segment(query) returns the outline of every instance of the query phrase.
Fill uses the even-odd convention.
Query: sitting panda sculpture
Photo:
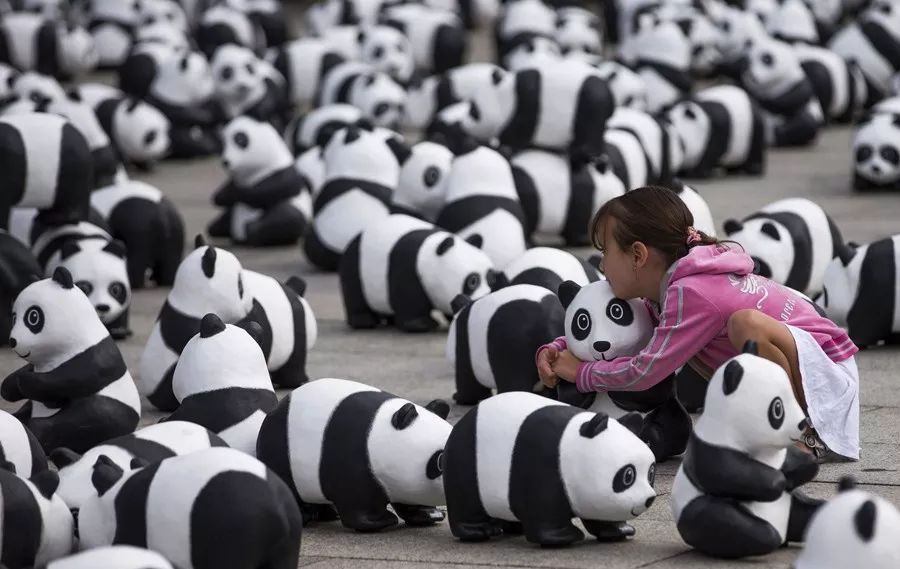
[[[453,12],[426,4],[411,4],[394,4],[385,7],[382,18],[384,25],[394,27],[408,37],[416,70],[428,73],[442,73],[463,65],[469,41],[468,35],[459,17]]]
[[[259,58],[248,48],[230,44],[217,47],[209,66],[215,82],[215,96],[222,107],[226,118],[231,119],[240,116],[247,116],[260,121],[269,122],[282,129],[287,108],[287,96],[285,80],[271,64]]]
[[[502,533],[523,534],[529,542],[547,546],[564,546],[583,539],[584,533],[572,524],[572,517],[580,518],[585,530],[601,541],[620,541],[634,535],[635,529],[626,522],[647,510],[655,500],[655,465],[651,451],[626,427],[602,413],[593,413],[530,393],[510,392],[496,395],[481,402],[454,425],[444,450],[443,473],[450,530],[460,541],[485,541]]]
[[[900,191],[900,114],[876,111],[860,120],[853,137],[853,159],[854,163],[853,188],[858,191],[877,190]]]
[[[444,520],[444,513],[435,507],[445,502],[441,476],[444,464],[442,456],[451,427],[446,420],[450,406],[438,399],[422,406],[365,384],[341,379],[323,378],[299,387],[283,398],[262,423],[256,449],[257,456],[287,482],[303,513],[304,522],[340,519],[344,527],[363,532],[379,531],[398,524],[398,516],[409,526],[429,526]],[[386,509],[389,504],[397,515]]]
[[[13,402],[28,400],[15,414],[32,432],[46,451],[63,446],[81,453],[105,440],[133,432],[139,421],[141,406],[137,389],[118,348],[97,315],[94,307],[82,291],[76,287],[71,274],[62,266],[54,271],[53,278],[37,281],[24,289],[13,304],[13,313],[17,315],[10,335],[9,346],[29,363],[7,376],[3,381],[0,393],[5,400]]]
[[[670,503],[678,531],[687,544],[707,555],[724,558],[736,558],[773,552],[786,543],[802,541],[810,519],[823,502],[805,496],[796,489],[814,478],[819,470],[814,458],[793,445],[809,424],[796,400],[787,374],[780,366],[757,356],[755,343],[749,341],[742,353],[721,366],[710,381],[703,413],[695,425],[684,460],[674,480]]]

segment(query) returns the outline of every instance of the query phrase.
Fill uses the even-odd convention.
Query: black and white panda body
[[[854,164],[853,187],[857,191],[874,190],[884,190],[893,191],[900,190],[900,114],[889,112],[881,112],[877,109],[859,122],[853,138],[853,152]]]
[[[94,569],[98,567],[103,567],[107,569],[173,569],[171,564],[162,556],[154,551],[132,546],[121,545],[117,546],[100,547],[58,559],[47,565],[47,569]]]
[[[87,549],[113,544],[145,546],[162,554],[176,566],[209,569],[226,566],[241,569],[294,566],[298,561],[302,528],[302,518],[287,486],[277,475],[253,457],[234,449],[213,448],[170,459],[127,472],[101,456],[95,464],[92,482],[96,490],[93,496],[80,510],[78,524],[80,544]]]
[[[317,105],[322,106],[335,103],[349,103],[363,111],[364,116],[377,126],[395,128],[402,118],[405,109],[406,93],[403,87],[386,73],[377,70],[375,66],[359,61],[346,61],[335,66],[324,78],[317,99]]]
[[[533,247],[514,260],[503,269],[503,277],[510,285],[521,284],[529,284],[543,287],[555,294],[563,281],[572,281],[582,286],[601,279],[598,267],[564,250],[550,247]]]
[[[15,299],[24,288],[43,275],[43,269],[37,262],[32,252],[15,234],[0,229],[0,343],[5,344],[9,336],[9,332],[13,324],[11,317],[11,309]]]
[[[18,12],[4,15],[3,21],[0,25],[0,61],[11,64],[22,71],[32,70],[63,79],[68,79],[93,70],[98,60],[90,34],[83,28],[76,26],[69,26],[57,21],[45,19],[42,15]]]
[[[215,94],[228,120],[242,115],[270,122],[278,128],[282,128],[287,108],[287,95],[285,81],[271,64],[258,58],[250,49],[235,45],[223,45],[216,50],[209,65],[216,84]]]
[[[540,346],[551,341],[562,333],[565,312],[554,293],[536,285],[523,284],[507,286],[474,301],[462,296],[454,302],[455,316],[450,326],[446,348],[447,359],[454,365],[456,388],[453,398],[459,405],[473,405],[492,395],[493,388],[499,393],[511,391],[533,391],[540,382],[532,356]]]
[[[444,452],[444,480],[450,529],[454,536],[463,541],[484,541],[503,532],[523,533],[529,542],[550,546],[567,545],[583,539],[584,533],[572,524],[572,517],[580,518],[586,530],[602,541],[619,541],[634,535],[634,528],[625,522],[649,509],[656,496],[654,489],[655,467],[652,453],[638,438],[617,421],[605,415],[592,413],[530,393],[511,392],[497,395],[481,402],[454,425]]]
[[[0,462],[10,463],[14,466],[16,474],[24,478],[29,478],[48,469],[47,457],[39,442],[31,432],[13,415],[4,411],[0,411]]]
[[[625,63],[629,65],[639,74],[645,86],[647,97],[647,111],[653,113],[657,112],[691,92],[693,84],[691,73],[692,47],[687,35],[676,22],[668,20],[660,20],[655,15],[649,17],[638,32],[625,42],[620,49]]]
[[[299,156],[311,148],[318,146],[324,148],[330,139],[336,132],[353,124],[357,124],[363,117],[362,111],[351,105],[343,103],[336,103],[314,109],[291,120],[285,130],[285,139],[295,156]]]
[[[287,82],[287,90],[290,100],[293,104],[302,108],[310,104],[314,101],[324,79],[333,68],[344,61],[344,57],[328,43],[320,39],[312,38],[303,38],[288,43],[277,49],[273,64],[276,70],[280,72]]]
[[[391,213],[401,213],[423,219],[429,222],[434,222],[444,204],[446,196],[445,180],[452,167],[455,157],[452,151],[444,145],[434,141],[424,140],[410,147],[408,154],[400,155],[400,171],[396,190],[392,193]]]
[[[523,44],[539,38],[551,39],[555,31],[556,15],[552,7],[539,0],[516,0],[504,4],[494,27],[494,38],[498,60],[505,61],[513,51]]]
[[[684,156],[682,143],[674,126],[646,112],[626,107],[618,107],[609,119],[607,126],[610,131],[617,130],[622,130],[633,134],[640,142],[650,167],[648,183],[664,184],[669,182],[681,167]],[[631,185],[628,189],[632,189],[637,186]],[[629,183],[634,183],[629,178]]]
[[[422,128],[428,125],[440,111],[452,105],[468,100],[480,86],[486,83],[496,71],[502,71],[496,64],[482,62],[471,62],[413,82],[408,88],[407,102],[404,119],[404,124],[413,128]]]
[[[286,481],[303,511],[305,521],[335,519],[335,509],[343,526],[360,531],[377,531],[397,524],[397,517],[386,509],[388,504],[410,526],[430,525],[444,520],[444,514],[435,507],[444,503],[441,456],[451,427],[445,420],[450,408],[444,401],[436,400],[423,407],[364,384],[341,379],[326,378],[310,382],[292,391],[265,420],[259,434],[256,455]]]
[[[418,4],[401,4],[388,7],[384,12],[384,24],[398,29],[408,37],[412,48],[416,68],[426,73],[443,73],[462,65],[467,46],[467,33],[460,19],[453,13]]]
[[[653,167],[650,158],[644,149],[642,140],[638,134],[631,130],[607,128],[604,134],[605,146],[605,155],[614,173],[622,182],[627,190],[644,186],[650,183]]]
[[[248,48],[257,53],[262,53],[265,48],[265,40],[264,33],[260,27],[250,19],[248,15],[229,5],[223,3],[218,5],[214,5],[204,11],[195,31],[195,35],[198,47],[208,58],[212,58],[217,49],[225,45],[232,44]]]
[[[829,119],[842,123],[850,122],[864,107],[867,99],[867,83],[857,63],[846,61],[839,55],[828,49],[813,45],[797,44],[793,46],[803,69],[811,83],[824,113]]]
[[[69,272],[60,266],[54,273],[54,277],[37,282],[24,289],[13,305],[13,312],[20,316],[13,326],[9,342],[14,351],[30,363],[4,379],[0,394],[8,401],[29,400],[15,414],[32,432],[45,450],[64,446],[82,452],[104,440],[133,432],[140,418],[140,400],[133,380],[115,343],[90,302],[81,290],[76,288]]]
[[[98,67],[102,69],[115,69],[125,61],[132,46],[134,32],[138,24],[139,13],[134,3],[126,2],[119,0],[92,0],[86,10],[87,26],[94,40],[98,57]]]

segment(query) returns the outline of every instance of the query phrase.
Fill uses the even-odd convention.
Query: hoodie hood
[[[740,248],[731,248],[726,244],[697,246],[690,249],[688,254],[674,262],[667,271],[661,283],[660,298],[665,298],[665,293],[669,286],[675,282],[686,277],[697,275],[733,274],[740,277],[752,273],[755,265],[753,259]]]

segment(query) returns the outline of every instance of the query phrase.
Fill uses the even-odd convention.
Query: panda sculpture
[[[302,518],[289,489],[279,476],[255,458],[235,449],[211,448],[126,472],[103,455],[94,464],[91,480],[96,491],[80,510],[78,524],[80,545],[85,550],[113,544],[145,546],[160,553],[176,567],[254,569],[261,567],[293,567],[297,565],[301,541]]]
[[[14,235],[4,230],[0,230],[0,344],[5,344],[9,336],[9,332],[13,325],[11,317],[11,310],[14,300],[23,289],[34,281],[40,279],[43,274],[43,269],[38,263],[30,249]]]
[[[304,251],[308,260],[320,269],[336,271],[341,256],[356,236],[372,223],[389,215],[389,203],[399,177],[399,162],[391,145],[396,146],[396,139],[386,141],[374,132],[353,125],[334,134],[323,151],[326,171],[324,185],[313,201],[313,217],[310,229],[304,239]]]
[[[179,30],[186,32],[191,28],[188,20],[188,16],[181,4],[178,0],[140,0],[136,6],[140,26],[144,28],[164,22]]]
[[[116,345],[97,315],[94,307],[81,290],[76,287],[71,275],[64,267],[56,268],[53,278],[35,282],[24,289],[13,304],[14,322],[9,341],[10,348],[29,363],[4,378],[0,393],[6,401],[28,400],[15,414],[32,432],[45,450],[65,446],[80,453],[107,439],[133,432],[140,418],[140,400],[134,382]]]
[[[66,92],[60,81],[51,76],[32,71],[26,71],[8,79],[8,85],[11,89],[11,94],[16,95],[24,99],[38,100],[47,99],[55,101],[64,100],[67,96]]]
[[[470,243],[425,221],[401,214],[394,214],[372,223],[351,242],[341,260],[339,271],[341,290],[348,325],[353,329],[374,328],[385,318],[390,318],[395,326],[406,332],[424,332],[434,330],[439,325],[430,314],[436,308],[449,318],[453,311],[451,303],[457,295],[464,294],[475,300],[488,293],[496,275],[491,261],[486,254]]]
[[[424,140],[408,148],[410,151],[400,154],[400,170],[396,190],[392,193],[391,213],[402,213],[434,223],[446,199],[445,181],[452,167],[455,156],[450,149],[434,140]]]
[[[900,512],[895,505],[879,496],[863,490],[856,489],[854,480],[848,477],[840,480],[837,495],[827,501],[813,518],[807,530],[804,547],[791,569],[837,569],[859,564],[874,569],[888,569],[900,565],[900,545],[894,537],[900,530]]]
[[[171,564],[160,554],[146,549],[132,546],[121,545],[95,548],[87,551],[83,551],[51,562],[45,568],[50,569],[95,569],[99,567],[106,569],[173,569]]]
[[[59,481],[55,472],[46,470],[33,476],[29,479],[16,475],[13,463],[6,462],[0,466],[0,493],[4,498],[4,515],[0,523],[0,535],[3,539],[4,546],[0,555],[0,563],[10,569],[25,569],[44,564],[69,554],[74,548],[74,523],[72,515],[56,492]]]
[[[265,36],[261,27],[246,14],[237,8],[226,3],[211,6],[203,12],[194,32],[198,47],[208,58],[212,58],[216,50],[225,45],[235,45],[248,48],[257,53],[262,54],[265,50]]]
[[[131,48],[133,35],[138,24],[139,16],[138,6],[134,3],[117,0],[92,0],[85,8],[86,24],[93,38],[98,58],[98,67],[102,69],[115,69],[125,61]]]
[[[460,18],[450,11],[436,8],[423,4],[411,4],[390,5],[383,11],[382,20],[385,25],[393,27],[405,34],[409,41],[416,69],[426,73],[442,73],[463,65],[468,45],[468,36]]]
[[[769,204],[740,221],[729,219],[724,222],[723,227],[728,238],[739,243],[758,264],[758,274],[813,297],[821,292],[825,270],[832,259],[846,252],[847,247],[838,228],[832,219],[819,205],[805,198],[786,198]]]
[[[386,73],[378,71],[373,65],[359,61],[346,61],[333,67],[325,77],[318,95],[317,105],[322,106],[337,103],[349,103],[363,111],[363,115],[377,126],[392,128],[399,124],[403,116],[406,102],[406,90]]]
[[[184,249],[185,232],[183,219],[171,201],[158,189],[144,182],[128,179],[92,192],[90,198],[91,207],[99,213],[109,226],[113,237],[125,244],[127,252],[126,265],[130,289],[143,289],[149,278],[159,286],[172,286]]]
[[[421,129],[433,121],[438,113],[454,104],[469,100],[481,86],[490,81],[495,72],[502,73],[502,69],[493,63],[481,62],[472,62],[447,70],[442,73],[424,77],[415,77],[408,87],[404,119],[404,125],[412,128]]]
[[[9,217],[9,209],[14,206],[39,208],[38,221],[48,226],[76,223],[88,217],[89,197],[93,183],[93,163],[87,141],[73,124],[59,116],[43,113],[28,113],[16,115],[0,117],[0,170],[6,173],[0,182],[0,218],[4,223]]]
[[[313,199],[320,193],[325,181],[325,162],[322,153],[322,147],[315,146],[309,149],[298,156],[293,165],[300,175],[305,185]]]
[[[608,131],[625,131],[635,136],[640,143],[649,166],[648,179],[649,183],[660,184],[668,183],[682,167],[684,159],[683,144],[674,125],[647,112],[625,107],[621,107],[616,109],[607,122]],[[625,189],[632,189],[637,186],[631,186]]]
[[[409,526],[428,526],[444,520],[444,513],[435,507],[444,504],[444,490],[442,486],[443,449],[451,428],[446,419],[450,408],[444,401],[436,400],[421,406],[365,384],[341,379],[323,378],[297,388],[281,400],[275,410],[266,417],[260,430],[256,455],[287,482],[303,513],[304,522],[340,519],[344,527],[363,532],[377,531],[396,525],[399,517]],[[390,504],[396,515],[385,508]]]
[[[579,517],[586,531],[601,541],[619,541],[634,535],[634,528],[625,522],[647,511],[655,499],[655,465],[651,451],[622,424],[606,415],[592,413],[530,393],[510,392],[499,394],[481,402],[454,425],[444,450],[443,471],[449,523],[452,534],[462,541],[485,541],[502,533],[523,534],[529,542],[547,546],[563,546],[581,540],[585,534],[571,523],[573,517]]]
[[[564,60],[560,46],[554,39],[538,35],[528,36],[517,43],[506,55],[501,61],[504,68],[511,72],[515,72],[526,69],[552,66]],[[582,62],[574,57],[568,60]]]
[[[556,293],[561,283],[565,281],[572,281],[582,286],[601,279],[601,274],[596,266],[590,262],[582,259],[565,250],[549,247],[534,247],[529,249],[506,266],[497,280],[500,288],[507,285],[526,284],[539,286]]]
[[[663,186],[676,193],[689,209],[694,220],[693,227],[709,236],[714,237],[716,236],[717,231],[709,205],[699,192],[687,185],[678,179],[674,179]]]
[[[793,44],[798,44],[802,43],[816,45],[821,43],[818,32],[812,12],[808,4],[802,0],[782,0],[767,19],[766,28],[770,35],[775,39]]]
[[[678,100],[692,91],[693,79],[691,75],[692,47],[687,35],[675,21],[660,20],[657,16],[645,16],[642,24],[637,32],[620,46],[620,57],[625,64],[630,66],[638,73],[644,84],[646,91],[648,112],[655,113]]]
[[[180,405],[166,420],[192,422],[205,427],[216,433],[231,447],[252,455],[255,451],[257,435],[264,418],[278,403],[268,371],[265,357],[256,338],[262,333],[258,324],[246,322],[246,329],[224,324],[217,315],[210,313],[203,317],[200,324],[200,332],[185,345],[173,372],[172,390]]]
[[[215,96],[222,107],[226,118],[231,119],[243,115],[262,121],[267,121],[281,129],[288,106],[285,81],[270,63],[260,59],[248,48],[235,45],[223,45],[216,50],[210,62],[210,69],[215,81]]]
[[[211,447],[228,446],[218,435],[197,424],[184,421],[169,421],[149,425],[130,434],[108,440],[80,454],[64,447],[53,449],[50,453],[50,459],[57,468],[59,477],[58,494],[72,512],[78,511],[90,498],[94,490],[91,481],[94,465],[99,457],[103,455],[124,470],[131,470],[135,460],[150,464],[154,464],[170,457],[184,455]]]
[[[556,9],[556,16],[554,38],[561,48],[562,54],[568,57],[576,57],[590,63],[599,63],[601,58],[603,44],[600,29],[600,18],[590,10],[577,6],[567,6]]]
[[[246,116],[239,116],[228,123],[222,132],[222,161],[229,174],[229,181],[212,196],[214,204],[227,209],[208,226],[209,235],[216,237],[230,237],[237,243],[259,246],[294,244],[304,234],[312,211],[311,199],[294,164],[294,159],[278,132],[271,124]]]
[[[502,61],[507,59],[510,53],[522,44],[536,38],[552,38],[555,32],[556,16],[554,9],[549,5],[540,0],[515,0],[504,3],[494,28],[494,38],[498,59]]]
[[[24,478],[29,478],[48,469],[47,457],[39,442],[26,426],[21,423],[16,417],[5,411],[0,410],[0,457],[7,463],[13,466],[16,474]]]
[[[853,186],[855,190],[861,191],[878,189],[891,191],[900,190],[900,113],[896,114],[877,110],[857,123],[857,128],[853,136],[853,157],[854,163]]]
[[[512,169],[508,160],[496,150],[473,142],[458,150],[444,183],[445,202],[436,219],[436,225],[473,242],[489,256],[497,268],[501,269],[527,249],[530,236],[528,232],[525,214],[517,192]]]
[[[653,168],[650,158],[644,148],[642,140],[638,133],[630,129],[607,128],[604,134],[605,144],[605,157],[609,162],[613,172],[622,182],[627,190],[644,186],[651,182]]]
[[[873,346],[882,341],[893,344],[900,343],[900,276],[900,236],[896,235],[857,247],[848,247],[832,260],[825,270],[821,294],[815,301],[824,311],[826,316],[840,326],[846,327],[851,340],[859,347]]]
[[[572,165],[565,155],[534,149],[515,154],[510,160],[516,189],[526,221],[526,234],[561,235],[567,246],[582,246],[588,244],[590,240],[588,233],[591,215],[610,199],[624,194],[627,189],[620,178],[616,176],[607,159],[603,158],[581,165]]]
[[[755,343],[749,341],[742,353],[721,366],[710,381],[703,412],[694,427],[685,457],[673,483],[670,504],[679,534],[688,545],[707,555],[724,558],[736,558],[771,553],[786,543],[802,541],[808,522],[822,502],[800,494],[797,488],[813,479],[819,470],[814,458],[793,445],[809,424],[795,398],[789,378],[780,366],[757,356]]]
[[[756,102],[742,88],[731,85],[718,85],[698,91],[692,98],[677,103],[666,112],[667,119],[672,123],[684,146],[684,159],[681,172],[686,176],[700,178],[710,177],[720,167],[729,172],[740,172],[756,176],[764,174],[766,163],[766,133],[764,117]]]
[[[474,301],[464,295],[459,296],[452,302],[455,315],[450,325],[446,346],[446,357],[454,367],[456,390],[452,398],[460,405],[473,405],[491,396],[493,388],[499,393],[514,391],[531,392],[542,388],[532,356],[537,348],[558,336],[563,332],[565,311],[554,293],[536,285],[522,284],[504,287]]]
[[[377,25],[359,29],[356,35],[356,40],[361,61],[368,63],[375,69],[386,74],[401,85],[407,84],[415,70],[415,60],[412,46],[408,37],[402,31],[391,26]]]
[[[352,105],[344,103],[336,103],[327,106],[315,108],[304,114],[299,115],[289,122],[285,130],[285,139],[290,150],[297,156],[316,146],[324,148],[335,133],[340,130],[354,124],[358,124],[363,118],[362,111]]]
[[[176,272],[174,282],[150,335],[139,362],[138,373],[138,389],[154,407],[162,411],[174,411],[179,405],[172,391],[172,374],[180,354],[189,340],[199,332],[201,319],[208,313],[216,313],[225,323],[233,323],[245,317],[252,309],[252,299],[244,289],[241,263],[233,254],[227,251],[206,245],[205,240],[198,236],[195,249],[183,259]]]
[[[58,21],[48,20],[38,14],[16,12],[9,14],[5,14],[0,25],[0,61],[10,64],[22,71],[32,70],[62,79],[69,79],[80,76],[93,70],[99,61],[90,33],[82,27]]]
[[[587,63],[564,59],[557,64],[510,73],[495,69],[488,78],[483,78],[469,99],[470,105],[468,116],[462,121],[465,130],[485,143],[496,137],[504,144],[516,149],[523,149],[533,146],[569,152],[575,161],[586,161],[602,154],[604,149],[603,132],[607,121],[612,114],[615,102],[608,86]]]
[[[821,107],[827,119],[842,123],[848,123],[863,109],[867,99],[867,83],[856,61],[846,61],[839,55],[828,49],[814,45],[796,44],[794,49],[819,101]]]
[[[327,42],[321,39],[308,37],[295,40],[277,48],[273,64],[276,70],[285,78],[290,102],[295,105],[302,108],[310,104],[315,100],[325,78],[334,67],[343,62],[345,58]]]
[[[639,74],[618,61],[604,61],[596,65],[597,72],[607,83],[613,95],[617,107],[622,106],[646,111],[648,103],[647,96],[647,87],[644,80]]]

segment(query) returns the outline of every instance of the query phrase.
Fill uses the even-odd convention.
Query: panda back
[[[63,117],[41,113],[29,113],[18,115],[4,116],[0,121],[0,144],[4,158],[0,164],[9,183],[23,190],[22,197],[19,201],[23,205],[40,208],[50,207],[54,203],[61,163],[61,154],[71,150],[63,146],[65,129],[75,130]]]
[[[110,241],[111,237],[104,229],[85,221],[75,224],[63,225],[43,232],[33,241],[32,250],[40,266],[45,268],[58,264],[60,259],[60,252],[64,243],[71,240],[96,239]]]
[[[643,186],[648,183],[650,175],[650,161],[641,141],[637,134],[630,130],[621,129],[610,127],[605,131],[604,136],[612,166],[617,175],[623,182],[628,190]]]
[[[398,244],[404,237],[417,232],[435,232],[435,227],[427,222],[404,214],[396,214],[384,218],[361,233],[359,258],[362,289],[367,302],[378,313],[391,314],[395,311],[391,307],[389,276],[391,272],[391,260]],[[418,278],[414,275],[403,275],[402,278]],[[415,251],[409,251],[415,259]]]
[[[867,79],[882,93],[890,93],[890,81],[895,72],[891,63],[867,37],[858,24],[851,23],[833,37],[828,48],[847,60],[854,60],[864,72]]]
[[[727,165],[738,164],[744,160],[749,154],[753,139],[755,109],[749,95],[741,88],[730,85],[719,85],[700,91],[696,97],[699,101],[712,102],[721,105],[727,112],[730,123],[730,134],[726,152],[722,159],[722,163]]]
[[[10,461],[15,467],[17,475],[28,479],[35,474],[47,468],[46,456],[34,437],[19,420],[9,413],[0,410],[0,460]]]
[[[167,421],[146,427],[134,433],[133,438],[148,446],[154,444],[167,450],[174,455],[181,455],[221,444],[219,437],[202,426],[186,421]]]
[[[598,279],[596,269],[590,269],[578,258],[567,251],[550,247],[533,247],[504,268],[504,273],[512,284],[531,284],[543,286],[555,294],[555,289],[562,281],[571,280],[582,286]],[[554,283],[554,288],[548,287],[549,283]],[[588,270],[593,271],[593,275],[589,274]]]
[[[535,230],[539,233],[550,234],[557,233],[559,229],[565,225],[571,188],[569,163],[560,155],[538,150],[528,150],[513,157],[511,161],[514,174],[523,204],[528,201],[522,188],[523,174],[530,182],[524,182],[533,188],[536,199],[535,209],[537,213],[537,222]]]
[[[127,199],[138,199],[157,204],[162,198],[161,191],[147,183],[136,180],[129,180],[122,183],[109,186],[93,191],[90,198],[92,207],[98,211],[104,219],[108,220],[116,206]]]
[[[277,369],[289,359],[294,347],[295,327],[293,316],[294,310],[284,287],[274,278],[249,270],[244,270],[242,274],[246,293],[262,306],[271,332],[271,348],[267,358],[270,370]]]

